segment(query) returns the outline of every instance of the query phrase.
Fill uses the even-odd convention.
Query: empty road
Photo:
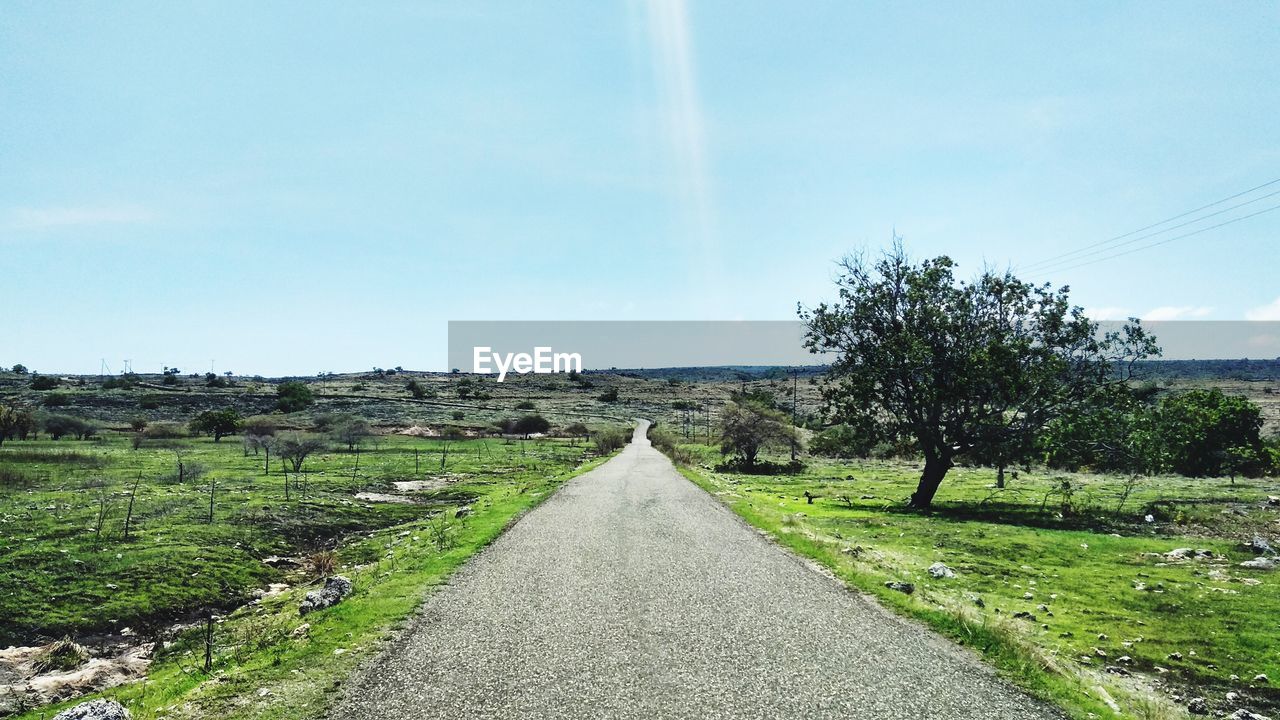
[[[1002,682],[977,659],[918,626],[891,616],[764,539],[711,497],[679,475],[665,457],[647,443],[643,422],[631,444],[616,458],[570,482],[475,558],[429,599],[406,632],[351,685],[330,717],[366,719],[469,718],[1057,718],[1061,716]]]

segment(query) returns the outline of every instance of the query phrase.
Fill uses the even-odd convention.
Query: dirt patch
[[[458,478],[436,477],[421,480],[401,481],[394,481],[391,483],[395,490],[401,493],[415,492],[437,490],[445,487],[449,484],[457,481]]]
[[[386,493],[368,492],[360,492],[355,495],[355,499],[371,502],[407,504],[413,504],[416,502],[413,498],[403,495]]]
[[[8,715],[26,708],[64,701],[136,680],[144,676],[151,662],[152,644],[146,643],[118,651],[107,657],[93,657],[79,667],[65,672],[38,673],[34,668],[36,661],[47,652],[50,646],[12,647],[0,650],[0,715]]]
[[[439,431],[428,427],[415,425],[397,432],[397,434],[414,437],[422,437],[435,438],[441,435]]]

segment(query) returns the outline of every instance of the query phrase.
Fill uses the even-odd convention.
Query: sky
[[[1280,178],[1280,4],[1269,2],[900,3],[596,0],[572,3],[6,2],[0,12],[0,268],[6,302],[0,317],[0,363],[56,372],[162,368],[273,375],[390,367],[443,370],[449,320],[793,320],[796,306],[833,298],[834,262],[850,251],[884,249],[896,233],[914,256],[950,255],[966,277],[993,265],[1039,282],[1070,285],[1072,300],[1101,319],[1280,319],[1280,210],[1121,256],[1086,255],[1090,246]],[[1132,249],[1280,204],[1279,182],[1203,212],[1252,203],[1204,222],[1126,245]],[[1065,253],[1093,264],[1044,263]]]

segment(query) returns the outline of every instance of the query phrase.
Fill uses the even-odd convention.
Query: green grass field
[[[1277,480],[1143,478],[1132,484],[1113,476],[1023,474],[998,491],[993,470],[956,468],[947,478],[931,513],[907,512],[902,506],[918,478],[918,468],[908,463],[815,461],[800,475],[770,477],[715,471],[718,453],[702,445],[686,475],[790,550],[818,561],[840,578],[892,608],[921,619],[962,644],[973,647],[1022,685],[1079,716],[1176,717],[1185,714],[1177,700],[1200,696],[1224,711],[1243,705],[1265,713],[1280,708],[1280,693],[1257,674],[1280,680],[1280,583],[1269,572],[1238,567],[1255,556],[1240,545],[1258,531],[1276,530],[1280,509],[1266,501],[1278,492]],[[1164,554],[1181,547],[1209,550],[1213,559],[1174,560]],[[938,561],[955,571],[954,578],[933,578],[927,569]],[[885,586],[894,581],[914,584],[911,596]],[[1226,700],[1228,691],[1239,694],[1235,704]]]
[[[263,457],[246,456],[237,438],[180,440],[134,450],[126,437],[108,434],[100,442],[34,441],[6,444],[0,451],[5,480],[0,495],[0,644],[30,644],[60,637],[154,640],[161,643],[147,679],[109,690],[139,717],[308,717],[323,705],[324,697],[382,637],[417,606],[425,590],[498,535],[512,519],[554,491],[565,479],[591,461],[589,445],[567,440],[505,441],[499,438],[452,441],[381,435],[358,454],[328,451],[306,460],[304,480],[291,473],[288,500],[285,495],[286,477],[275,462],[265,476]],[[355,581],[355,595],[333,608],[298,618],[298,602],[316,578],[306,558],[336,549],[336,569]],[[223,614],[216,624],[212,672],[204,672],[204,629],[197,623],[213,607]],[[291,585],[282,594],[251,600],[268,582]],[[127,541],[123,531],[134,480],[140,477]],[[357,493],[404,495],[409,502],[372,502]],[[298,566],[273,567],[262,561],[275,555],[298,560]],[[428,488],[401,493],[393,482],[424,481]],[[51,717],[54,706],[32,711],[22,717]],[[9,711],[31,704],[21,697],[9,697]],[[188,477],[179,483],[175,472],[180,454]],[[196,620],[194,628],[170,627],[185,620]],[[209,513],[210,487],[214,492],[212,522]]]

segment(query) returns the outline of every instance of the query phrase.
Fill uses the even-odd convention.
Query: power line
[[[1077,257],[1050,262],[1043,262],[1034,264],[1025,269],[1035,272],[1045,272],[1057,269],[1056,266],[1074,263],[1085,258],[1112,251],[1122,247],[1184,227],[1198,223],[1203,221],[1280,194],[1280,190],[1278,190],[1215,212],[1200,216],[1155,232],[1139,236],[1114,245],[1078,255]]]
[[[1041,260],[1019,269],[1032,269],[1040,266],[1056,264],[1058,260],[1078,255],[1085,252],[1132,236],[1216,206],[1278,183],[1280,183],[1280,177],[1199,207],[1134,230],[1064,253]]]
[[[1074,265],[1057,269],[1061,271],[1070,270],[1106,261],[1143,250],[1166,244],[1173,241],[1186,238],[1280,209],[1280,205],[1275,205],[1261,210],[1187,233],[1158,241],[1150,244],[1131,249],[1108,256],[1087,261]]]

